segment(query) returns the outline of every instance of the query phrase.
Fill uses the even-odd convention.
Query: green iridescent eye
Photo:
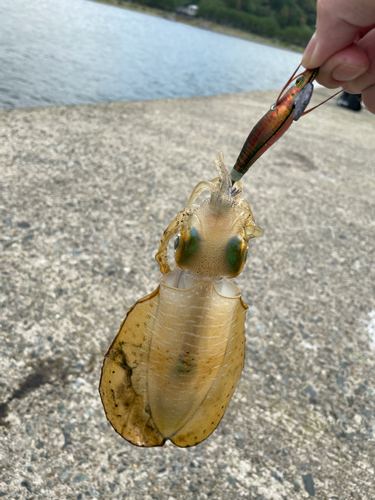
[[[199,248],[200,244],[200,236],[198,232],[195,228],[190,228],[192,229],[181,232],[179,239],[178,246],[176,250],[176,262],[180,265],[184,265],[188,264],[190,260],[194,257]]]
[[[242,238],[238,237],[234,237],[229,240],[226,248],[227,256],[227,261],[230,269],[233,274],[238,274],[241,270],[243,266],[246,261],[247,253],[247,247],[246,243]]]

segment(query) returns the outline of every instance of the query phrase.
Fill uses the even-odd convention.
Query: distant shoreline
[[[184,17],[174,13],[161,10],[130,2],[119,2],[115,0],[91,0],[96,2],[135,11],[146,14],[164,18],[165,19],[190,25],[199,28],[215,32],[226,35],[244,39],[273,47],[297,52],[302,54],[304,49],[298,46],[278,41],[273,40],[269,38],[259,36],[246,31],[207,21],[201,19]]]

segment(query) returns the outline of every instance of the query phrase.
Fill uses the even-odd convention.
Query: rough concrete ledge
[[[159,273],[154,257],[162,231],[185,204],[195,183],[215,177],[214,155],[222,149],[229,167],[234,161],[250,129],[276,98],[275,91],[202,98],[19,110],[0,113],[1,331],[0,370],[1,413],[0,444],[1,465],[0,496],[9,499],[206,499],[299,500],[305,498],[355,500],[374,498],[375,355],[375,180],[374,157],[375,118],[365,110],[354,114],[330,102],[302,119],[245,175],[245,194],[265,235],[252,243],[246,268],[237,282],[249,307],[247,319],[246,365],[232,402],[218,430],[200,446],[185,450],[169,445],[159,449],[138,449],[121,440],[106,421],[97,390],[102,358],[130,306],[157,286]],[[326,92],[318,90],[316,101]]]

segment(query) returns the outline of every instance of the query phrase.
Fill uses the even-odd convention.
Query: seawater
[[[197,28],[173,21],[87,0],[0,0],[0,109],[38,106],[104,102],[126,100],[140,100],[208,95],[265,89],[280,89],[300,62],[300,54]]]

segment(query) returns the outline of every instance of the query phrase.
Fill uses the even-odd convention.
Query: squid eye
[[[178,265],[185,265],[194,257],[198,250],[200,245],[200,236],[198,232],[195,228],[191,228],[190,230],[182,231],[178,239],[177,247],[175,245],[176,251],[176,255],[175,259]]]
[[[230,269],[233,274],[237,275],[241,270],[246,261],[247,253],[247,246],[246,241],[239,237],[234,237],[229,240],[226,248],[227,256],[227,261]]]

